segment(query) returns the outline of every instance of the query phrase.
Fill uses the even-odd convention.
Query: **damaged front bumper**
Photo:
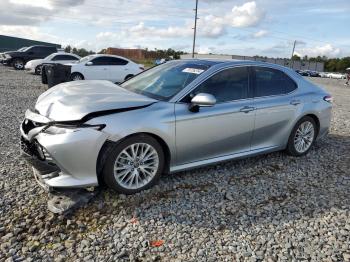
[[[21,126],[21,155],[32,165],[35,179],[41,186],[47,190],[54,188],[74,188],[96,186],[98,183],[96,168],[99,152],[107,138],[107,134],[95,129],[83,127],[76,127],[71,132],[60,134],[53,134],[45,133],[45,129],[55,122],[41,115],[28,110],[24,121]]]

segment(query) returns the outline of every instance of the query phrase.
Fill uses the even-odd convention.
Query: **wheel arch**
[[[316,137],[318,136],[320,129],[320,121],[317,115],[312,113],[310,113],[305,115],[301,118],[306,117],[310,117],[315,121],[317,130],[316,131]]]
[[[134,74],[128,74],[124,79],[125,81],[129,79],[130,78],[134,77]]]
[[[100,185],[104,184],[102,176],[102,173],[104,166],[106,160],[109,152],[117,145],[123,141],[129,138],[134,136],[145,135],[149,136],[155,139],[161,146],[163,150],[164,154],[165,161],[164,165],[164,169],[163,173],[169,173],[170,168],[171,154],[170,148],[163,138],[155,134],[146,132],[138,132],[140,133],[135,133],[128,135],[117,141],[106,140],[102,147],[101,147],[96,164],[96,170],[97,178],[99,185]]]
[[[316,139],[319,134],[320,128],[320,122],[319,118],[315,113],[309,112],[299,117],[295,122],[293,126],[291,131],[289,132],[291,133],[293,129],[298,122],[305,117],[310,117],[315,121],[316,125]]]

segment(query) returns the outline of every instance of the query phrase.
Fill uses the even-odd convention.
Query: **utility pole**
[[[197,24],[198,16],[197,18],[198,12],[198,0],[196,0],[196,8],[194,9],[195,13],[195,21],[193,30],[194,30],[193,42],[192,57],[193,58],[194,58],[195,48],[196,42],[196,38]]]
[[[291,67],[292,69],[294,65],[294,61],[293,58],[295,50],[296,45],[296,41],[295,39],[293,46],[293,48],[291,58]]]

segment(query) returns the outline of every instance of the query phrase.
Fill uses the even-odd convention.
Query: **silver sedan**
[[[332,97],[321,88],[309,82],[292,70],[278,65],[247,61],[181,60],[166,63],[150,69],[119,85],[106,81],[79,81],[60,84],[40,95],[33,111],[27,110],[21,129],[21,142],[23,155],[32,164],[36,180],[45,188],[87,187],[105,184],[121,193],[132,194],[151,187],[163,173],[175,172],[228,160],[251,156],[284,149],[289,155],[298,156],[305,155],[311,148],[314,142],[327,134],[330,125],[332,102]]]

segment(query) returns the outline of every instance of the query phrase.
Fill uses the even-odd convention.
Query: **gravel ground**
[[[280,152],[238,161],[234,161],[163,177],[157,186],[145,192],[131,196],[119,195],[109,190],[104,190],[87,205],[66,216],[58,216],[47,211],[47,195],[34,181],[30,168],[19,156],[19,125],[26,109],[33,106],[37,96],[45,90],[38,77],[22,72],[0,67],[0,257],[0,261],[40,260],[45,261],[92,261],[96,260],[121,261],[298,261],[350,261],[350,132],[350,89],[343,86],[344,80],[312,79],[326,87],[335,97],[334,110],[331,132],[328,138],[318,142],[307,156],[299,158],[290,157]]]

